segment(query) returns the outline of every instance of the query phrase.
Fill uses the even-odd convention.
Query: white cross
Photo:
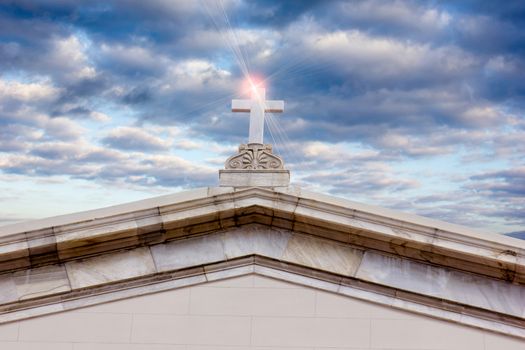
[[[273,100],[265,101],[265,88],[254,88],[252,92],[251,100],[232,100],[232,112],[250,112],[249,140],[248,144],[263,144],[264,123],[265,112],[275,113],[284,112],[284,101],[280,100]]]

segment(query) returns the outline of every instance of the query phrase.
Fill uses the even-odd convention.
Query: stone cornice
[[[224,187],[220,188],[205,188],[112,207],[14,225],[0,227],[0,273],[59,263],[116,250],[154,244],[174,239],[252,223],[258,223],[305,233],[428,262],[436,265],[458,269],[521,284],[525,283],[525,242],[505,236],[475,232],[467,228],[438,221],[305,191],[297,188],[271,189],[255,188],[237,189]]]

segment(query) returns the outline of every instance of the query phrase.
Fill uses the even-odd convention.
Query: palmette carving
[[[272,146],[269,144],[261,145],[263,144],[241,144],[239,147],[239,154],[233,156],[227,159],[225,166],[225,169],[253,170],[275,170],[284,169],[284,164],[281,158],[273,154],[272,153]]]

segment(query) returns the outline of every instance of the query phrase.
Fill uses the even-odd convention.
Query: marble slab
[[[255,254],[278,259],[282,257],[285,250],[292,235],[291,231],[273,228],[261,225],[244,225],[243,227],[228,230],[222,234],[225,254],[228,259],[236,258],[242,256]]]
[[[64,265],[50,265],[28,270],[20,271],[13,273],[13,278],[17,290],[18,300],[30,299],[53,294],[70,291],[71,289],[65,267]]]
[[[18,294],[14,280],[11,273],[6,275],[0,276],[0,304],[9,303],[18,300]]]
[[[353,276],[361,261],[363,251],[351,247],[337,242],[299,234],[294,234],[287,246],[282,259],[286,261],[330,272],[347,276]]]
[[[444,299],[520,317],[525,317],[525,286],[450,269],[422,263],[398,257],[385,255],[370,251],[366,251],[356,274],[357,278],[395,288]]]
[[[65,264],[72,289],[76,289],[91,286],[98,285],[140,276],[148,275],[157,272],[149,248],[145,247],[136,249],[109,254],[68,262]]]
[[[164,271],[174,270],[222,261],[226,258],[221,235],[215,234],[204,236],[177,240],[169,243],[156,245],[151,247],[151,252],[157,268],[159,272]]]

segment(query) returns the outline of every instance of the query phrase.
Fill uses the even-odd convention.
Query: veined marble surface
[[[52,293],[58,293],[70,291],[71,289],[68,276],[64,265],[50,265],[28,270],[18,271],[13,274],[13,279],[15,283],[19,300],[34,298]]]
[[[519,317],[525,318],[525,286],[519,285],[481,276],[401,258],[377,253],[372,251],[366,251],[356,275],[360,279],[422,294],[488,309]]]
[[[70,282],[72,288],[77,289],[89,286],[99,285],[130,278],[152,274],[157,272],[149,248],[145,247],[111,254],[108,254],[76,261],[69,262],[65,264]]]

